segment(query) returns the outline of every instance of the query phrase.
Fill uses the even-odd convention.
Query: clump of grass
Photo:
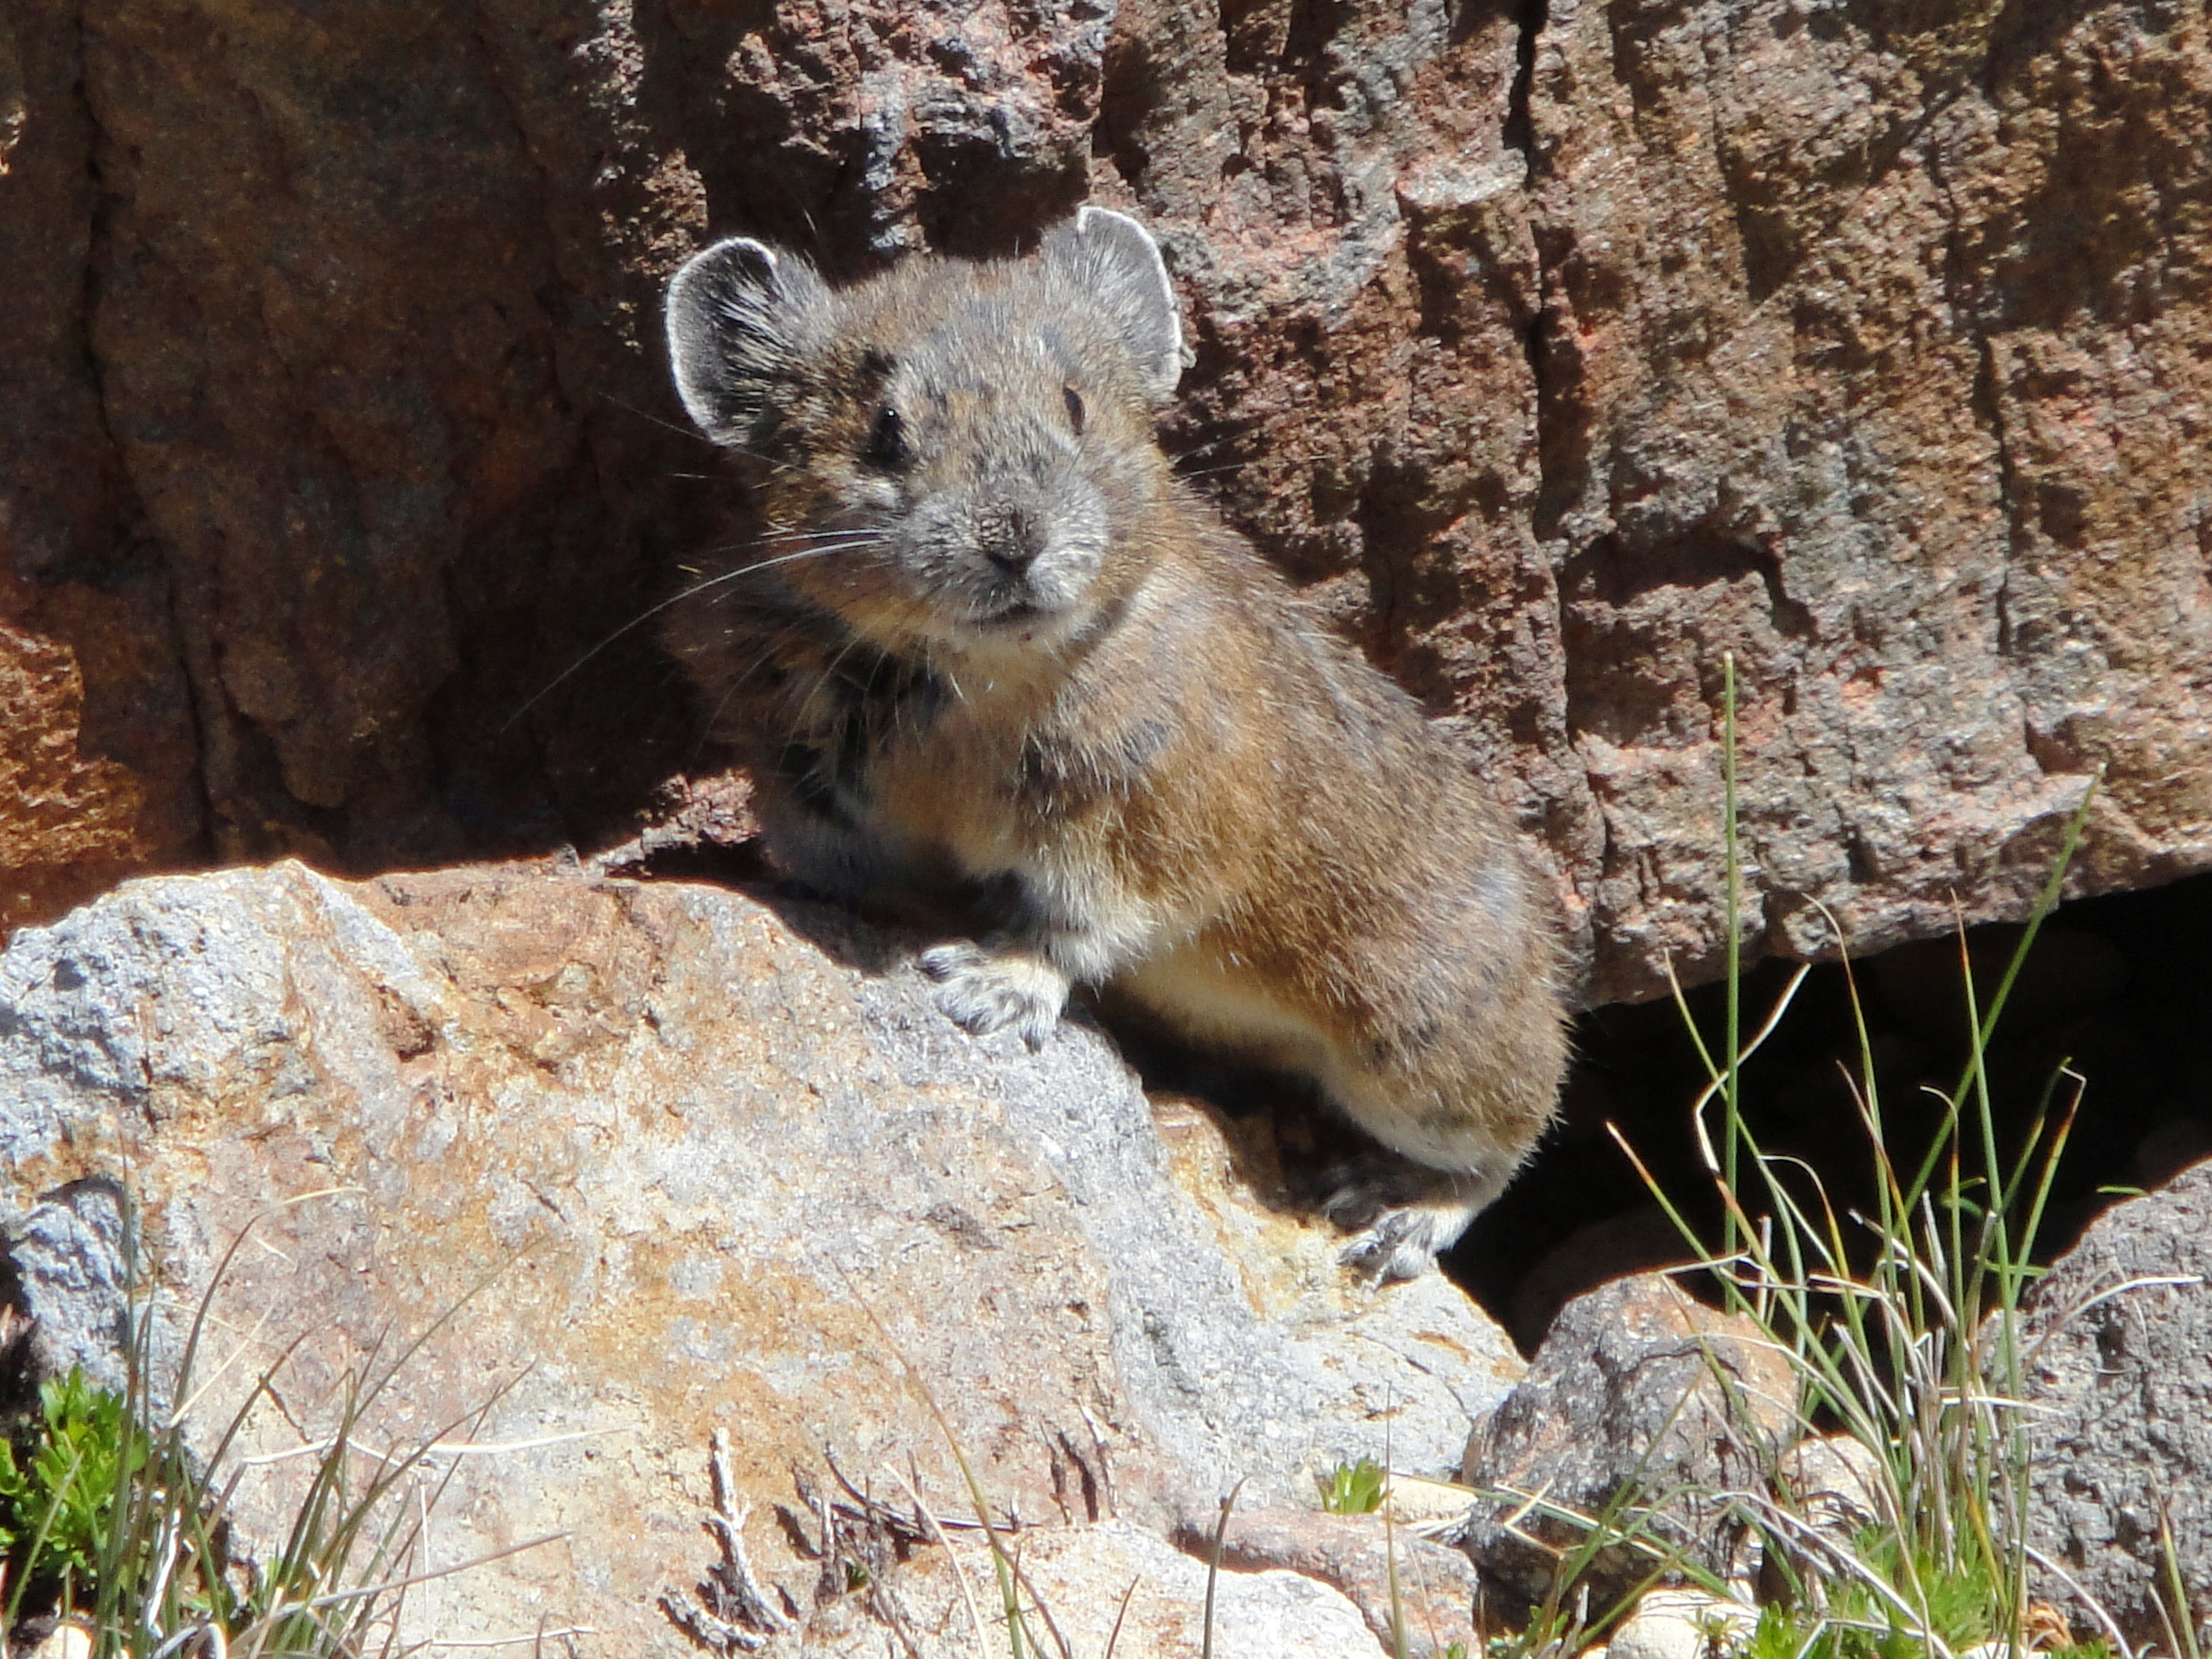
[[[2062,1066],[2018,1148],[2008,1156],[1992,1103],[1985,1056],[2005,1004],[2043,921],[2055,907],[2094,794],[2094,782],[2066,829],[2056,861],[1985,1010],[1961,942],[1961,973],[1968,1016],[1967,1058],[1958,1085],[1939,1098],[1941,1129],[1917,1159],[1892,1146],[1862,1006],[1844,963],[1860,1054],[1852,1091],[1874,1168],[1872,1213],[1838,1215],[1818,1176],[1759,1146],[1741,1110],[1737,953],[1730,948],[1727,1040],[1718,1059],[1702,1047],[1711,1080],[1694,1116],[1725,1218],[1720,1249],[1700,1255],[1729,1301],[1788,1354],[1800,1385],[1799,1426],[1832,1424],[1869,1451],[1877,1525],[1847,1540],[1811,1525],[1787,1502],[1751,1494],[1743,1507],[1760,1538],[1776,1601],[1798,1611],[1799,1643],[1940,1653],[1990,1640],[2026,1651],[2027,1457],[2018,1305],[2035,1274],[2033,1251],[2083,1080]],[[1730,838],[1726,928],[1739,938],[1733,661],[1724,669],[1725,814]],[[1792,980],[1752,1046],[1774,1029],[1803,974]],[[1720,1150],[1716,1157],[1706,1111],[1719,1101]]]
[[[204,1457],[191,1449],[185,1427],[196,1402],[195,1366],[216,1290],[222,1284],[250,1226],[222,1256],[190,1328],[163,1406],[153,1353],[154,1309],[143,1301],[131,1307],[124,1391],[94,1387],[79,1371],[41,1383],[39,1409],[21,1446],[0,1442],[0,1552],[6,1559],[7,1591],[0,1604],[0,1640],[28,1616],[43,1613],[89,1628],[94,1659],[346,1659],[398,1650],[399,1617],[407,1589],[434,1575],[407,1576],[421,1524],[451,1474],[451,1465],[420,1506],[389,1501],[418,1477],[457,1422],[408,1451],[362,1451],[363,1417],[419,1350],[428,1332],[382,1364],[373,1352],[343,1396],[330,1438],[319,1448],[285,1537],[265,1562],[234,1549],[227,1512],[240,1477],[231,1454],[257,1406],[269,1399],[290,1351],[258,1376]],[[124,1206],[125,1263],[137,1260],[129,1206]]]
[[[1993,1107],[1984,1056],[2003,1007],[2042,922],[2055,906],[2089,810],[2085,793],[2010,961],[1984,1008],[1961,948],[1968,1015],[1967,1057],[1957,1086],[1939,1097],[1939,1131],[1923,1151],[1902,1150],[1890,1135],[1859,994],[1844,964],[1859,1042],[1851,1089],[1875,1176],[1870,1209],[1840,1212],[1818,1172],[1762,1146],[1745,1120],[1741,1066],[1782,1021],[1807,969],[1799,970],[1747,1040],[1741,996],[1741,866],[1735,787],[1735,692],[1733,659],[1724,662],[1723,737],[1728,961],[1720,1041],[1709,1043],[1677,988],[1676,1001],[1710,1079],[1692,1110],[1698,1147],[1723,1217],[1716,1237],[1704,1236],[1638,1159],[1646,1185],[1690,1244],[1698,1272],[1789,1360],[1798,1385],[1794,1427],[1801,1436],[1837,1431],[1865,1449],[1875,1522],[1855,1532],[1817,1522],[1786,1487],[1698,1494],[1750,1532],[1762,1563],[1758,1625],[1739,1644],[1747,1659],[1944,1659],[1981,1644],[2099,1659],[2127,1646],[2108,1617],[2084,1605],[2103,1637],[2081,1647],[2045,1631],[2039,1644],[2029,1642],[2028,1442],[2024,1419],[2020,1299],[2038,1273],[2032,1256],[2083,1079],[2062,1066],[2030,1126],[2008,1146]],[[1561,1588],[1520,1632],[1493,1644],[1492,1659],[1532,1659],[1577,1651],[1622,1609],[1594,1609],[1572,1592],[1577,1566],[1637,1530],[1674,1497],[1628,1493],[1598,1517],[1561,1576]],[[1675,1572],[1723,1596],[1746,1593],[1644,1538],[1654,1578]]]

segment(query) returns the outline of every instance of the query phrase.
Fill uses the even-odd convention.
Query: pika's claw
[[[965,940],[928,949],[920,957],[922,969],[938,985],[935,1000],[940,1011],[971,1033],[981,1035],[1011,1028],[1034,1050],[1043,1047],[1065,1007],[1069,988],[1067,978],[1042,957],[1019,953],[994,953]]]
[[[1434,1267],[1438,1255],[1456,1242],[1503,1184],[1503,1177],[1429,1170],[1384,1155],[1350,1165],[1321,1208],[1340,1228],[1360,1234],[1340,1254],[1340,1262],[1381,1284],[1413,1279]]]
[[[1453,1236],[1443,1235],[1443,1218],[1433,1210],[1424,1206],[1386,1211],[1377,1221],[1340,1254],[1340,1262],[1380,1284],[1413,1279],[1435,1267],[1438,1250],[1448,1246]]]

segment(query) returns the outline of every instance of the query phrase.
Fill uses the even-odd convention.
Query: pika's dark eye
[[[1079,435],[1084,432],[1086,411],[1083,398],[1073,386],[1063,386],[1063,394],[1066,409],[1073,432]]]
[[[860,458],[867,465],[882,470],[896,471],[906,469],[915,458],[907,434],[904,421],[896,408],[886,404],[878,411]]]

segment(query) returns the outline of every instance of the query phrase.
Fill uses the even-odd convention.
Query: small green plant
[[[1823,1616],[1814,1620],[1800,1609],[1775,1603],[1765,1607],[1741,1651],[1741,1659],[1923,1659],[1941,1650],[1929,1644],[1928,1632],[1898,1616],[1890,1597],[1877,1593],[1868,1582],[1846,1579],[1837,1585]],[[1946,1569],[1939,1563],[1922,1562],[1913,1571],[1926,1576],[1936,1619],[1935,1634],[1951,1653],[1961,1652],[1989,1640],[1993,1613],[1999,1605],[1985,1577]],[[1894,1581],[1911,1577],[1896,1555],[1896,1540],[1870,1529],[1853,1540],[1861,1559]],[[2029,1650],[2050,1659],[2115,1659],[2111,1647],[2101,1638],[2081,1644],[2061,1644]]]
[[[1375,1512],[1383,1503],[1387,1484],[1387,1472],[1371,1458],[1363,1457],[1350,1464],[1339,1464],[1325,1474],[1316,1474],[1322,1508],[1329,1514],[1358,1515]]]
[[[0,1556],[5,1556],[11,1589],[6,1617],[10,1625],[27,1590],[50,1595],[63,1583],[89,1583],[112,1522],[118,1495],[147,1462],[149,1437],[131,1418],[125,1399],[111,1390],[97,1388],[75,1368],[66,1376],[46,1379],[39,1389],[39,1409],[21,1459],[15,1444],[0,1439]]]

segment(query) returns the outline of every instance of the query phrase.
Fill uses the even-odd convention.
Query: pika
[[[1091,206],[1048,232],[1032,258],[983,264],[914,255],[866,282],[833,289],[798,257],[744,237],[716,242],[676,272],[665,306],[672,373],[690,417],[736,459],[758,523],[727,563],[704,571],[665,634],[752,774],[770,852],[799,881],[843,897],[955,889],[984,896],[996,933],[924,952],[942,1011],[975,1034],[1010,1028],[1041,1045],[1077,983],[1103,985],[1196,1042],[1310,1077],[1332,1104],[1393,1153],[1347,1181],[1324,1207],[1357,1237],[1344,1261],[1385,1280],[1421,1273],[1504,1186],[1553,1114],[1566,1055],[1558,930],[1546,888],[1496,804],[1411,698],[1306,610],[1284,580],[1175,475],[1154,431],[1182,371],[1180,311],[1158,247],[1133,218]]]

